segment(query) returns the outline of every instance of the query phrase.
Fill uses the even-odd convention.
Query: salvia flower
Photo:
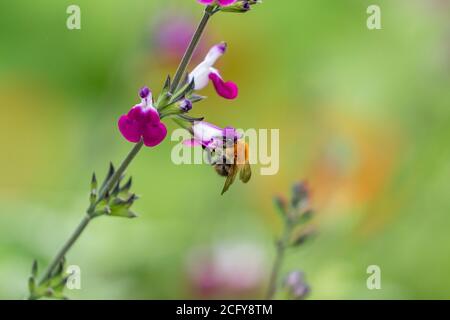
[[[184,142],[187,146],[201,146],[208,149],[213,150],[223,146],[225,140],[232,140],[234,141],[241,138],[241,135],[232,127],[221,128],[213,124],[209,123],[205,121],[200,121],[192,124],[192,132],[193,138]]]
[[[226,99],[235,99],[238,95],[238,89],[237,85],[233,82],[225,82],[222,78],[219,70],[215,69],[214,65],[217,61],[226,51],[227,47],[226,43],[221,43],[212,47],[203,61],[190,73],[189,77],[189,81],[194,81],[195,90],[200,90],[206,87],[210,80],[213,84],[215,88],[217,93],[222,97]]]
[[[124,138],[131,142],[136,143],[143,141],[145,146],[152,147],[159,145],[163,141],[167,134],[166,126],[161,121],[158,112],[153,105],[152,93],[146,86],[140,90],[139,94],[142,100],[140,104],[134,106],[127,114],[120,117],[118,124],[119,129]]]
[[[229,6],[238,1],[236,0],[196,0],[200,3],[206,5],[213,5],[215,4],[220,6],[223,7]]]

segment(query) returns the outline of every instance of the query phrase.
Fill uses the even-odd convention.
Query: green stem
[[[40,284],[51,278],[52,274],[57,266],[78,239],[89,223],[95,216],[95,210],[97,206],[111,190],[119,180],[143,146],[143,141],[141,141],[134,145],[132,149],[128,154],[119,167],[106,183],[104,187],[100,190],[96,201],[90,205],[87,210],[87,214],[83,219],[69,239],[65,243],[45,271]],[[214,6],[208,6],[205,10],[203,17],[191,41],[176,72],[171,88],[171,92],[177,89],[196,48],[208,22],[210,17],[214,14]]]
[[[178,67],[173,80],[170,91],[171,93],[175,92],[178,87],[185,72],[192,58],[194,52],[199,42],[207,24],[210,18],[214,13],[214,6],[208,6],[205,10],[202,18],[197,28],[197,29],[192,38],[188,48],[185,53]]]
[[[93,217],[86,215],[71,236],[63,246],[46,270],[40,284],[51,278],[52,274],[54,270],[70,249],[77,240],[89,223]]]
[[[276,255],[275,260],[273,265],[269,282],[268,290],[266,296],[266,300],[272,300],[276,294],[277,288],[277,284],[279,276],[284,259],[286,248],[288,247],[291,236],[292,229],[293,229],[291,221],[286,221],[285,224],[282,238],[277,242],[276,251]]]

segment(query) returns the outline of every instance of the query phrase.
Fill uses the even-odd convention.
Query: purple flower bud
[[[308,184],[305,182],[300,182],[293,185],[292,191],[293,195],[292,200],[292,206],[295,208],[301,209],[301,210],[305,209],[309,206],[310,198],[310,192]]]
[[[188,99],[183,99],[179,104],[179,108],[184,112],[188,112],[192,109],[193,105],[191,101]]]
[[[146,86],[144,86],[144,87],[140,89],[139,96],[143,99],[147,99],[150,94],[150,89]]]

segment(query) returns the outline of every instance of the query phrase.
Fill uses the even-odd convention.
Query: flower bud
[[[221,9],[222,12],[241,13],[244,13],[250,10],[251,8],[249,1],[245,0],[244,0],[236,2],[234,5],[223,7]]]
[[[192,109],[193,105],[191,101],[188,99],[184,99],[179,102],[179,106],[180,110],[184,112],[188,112]]]
[[[299,210],[305,210],[309,207],[310,201],[310,192],[308,184],[305,182],[301,182],[294,184],[294,185],[292,189],[292,204],[293,208],[295,208]]]
[[[310,292],[310,287],[306,282],[304,278],[304,273],[300,271],[294,271],[289,273],[286,278],[284,284],[285,288],[286,288],[291,299],[297,300],[301,300],[306,298],[306,297]]]
[[[147,99],[150,94],[150,90],[149,88],[145,86],[146,87],[141,88],[139,94],[139,96],[143,99]]]
[[[250,10],[252,5],[255,5],[260,3],[263,1],[257,0],[242,0],[238,1],[232,5],[220,8],[220,11],[224,12],[239,13],[244,13]]]

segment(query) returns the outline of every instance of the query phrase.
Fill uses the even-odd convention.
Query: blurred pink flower
[[[253,293],[261,289],[266,275],[266,270],[265,257],[260,247],[249,243],[224,243],[209,249],[196,249],[188,256],[188,274],[191,286],[195,293],[201,296],[209,298],[222,297],[235,297]]]
[[[187,14],[181,14],[178,12],[174,13],[170,12],[161,17],[157,23],[152,29],[153,37],[153,46],[155,49],[158,56],[158,60],[162,60],[162,62],[169,64],[178,64],[179,60],[183,55],[195,31],[196,23],[192,21]],[[201,51],[203,46],[201,42],[199,48],[196,52]],[[194,59],[197,54],[194,54]],[[152,59],[156,59],[153,56]]]

